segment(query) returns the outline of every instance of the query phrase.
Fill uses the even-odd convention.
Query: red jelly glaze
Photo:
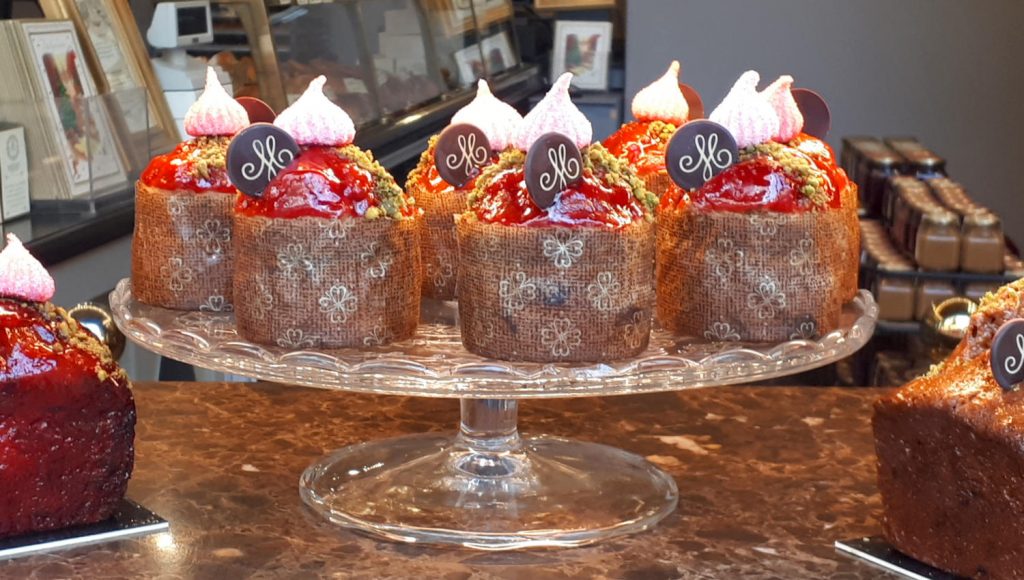
[[[805,182],[788,174],[779,162],[767,156],[759,155],[730,166],[696,190],[689,193],[689,202],[696,208],[714,211],[746,212],[765,211],[780,213],[801,213],[815,209],[815,205],[801,191]],[[845,173],[834,165],[831,151],[826,144],[812,137],[798,138],[786,145],[791,148],[790,153],[803,156],[816,167],[824,182],[823,189],[829,199],[828,208],[840,208],[842,199],[839,194],[848,184]],[[667,207],[684,202],[683,192],[676,187],[666,195],[660,207]]]
[[[568,187],[557,196],[554,204],[545,210],[538,207],[526,190],[523,167],[514,167],[499,173],[483,189],[482,194],[472,209],[482,222],[522,226],[565,226],[622,228],[642,218],[644,210],[630,188],[622,185],[608,185],[589,169],[585,169],[582,178],[575,184]]]
[[[834,151],[827,143],[811,135],[801,133],[788,144],[806,155],[814,162],[816,166],[827,174],[837,192],[843,192],[850,184],[848,177],[843,169],[836,165]]]
[[[0,538],[96,522],[108,518],[123,497],[133,468],[134,449],[135,405],[126,379],[113,377],[117,365],[111,362],[101,366],[108,376],[102,380],[96,374],[102,363],[96,355],[60,338],[57,324],[47,319],[35,306],[8,299],[0,299],[0,490]]]
[[[376,176],[353,161],[338,154],[335,147],[308,147],[271,181],[259,198],[241,195],[235,208],[241,215],[291,219],[305,217],[335,218],[350,217],[362,217],[370,207],[380,207],[380,202],[375,196]],[[407,215],[411,215],[412,208],[407,208]]]
[[[237,191],[228,178],[226,168],[213,168],[209,171],[210,179],[204,178],[196,172],[193,160],[203,152],[196,141],[187,141],[179,144],[172,152],[153,158],[139,179],[145,185],[167,190],[182,190],[200,193],[211,191],[225,193],[233,193]],[[207,145],[227,148],[227,141],[225,137]]]
[[[650,122],[635,121],[626,124],[606,139],[602,145],[612,154],[627,161],[641,177],[665,170],[665,151],[668,143],[648,134]]]

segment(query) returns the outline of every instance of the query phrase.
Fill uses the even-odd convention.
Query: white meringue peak
[[[344,146],[352,143],[355,135],[355,126],[350,116],[340,107],[330,101],[324,93],[326,77],[321,75],[311,81],[305,92],[291,105],[279,114],[275,120],[274,125],[289,133],[299,145]]]
[[[478,83],[477,94],[473,100],[454,114],[450,124],[470,124],[480,129],[487,138],[492,150],[501,151],[513,143],[519,131],[524,118],[511,106],[495,97],[491,92],[486,81],[482,79]]]
[[[194,137],[207,136],[232,136],[250,124],[248,115],[244,108],[228,94],[221,84],[213,67],[207,67],[207,74],[205,88],[203,92],[187,111],[184,121],[185,132]]]
[[[765,89],[762,93],[773,108],[779,120],[779,129],[773,137],[775,141],[786,143],[790,141],[801,133],[804,125],[804,118],[790,90],[795,79],[788,75],[782,75]]]
[[[756,70],[743,73],[723,100],[711,113],[708,118],[728,129],[736,139],[738,147],[743,148],[770,141],[779,133],[779,119],[772,106],[764,96],[756,90],[760,77]]]
[[[660,121],[680,126],[686,122],[689,112],[689,106],[679,86],[679,76],[680,66],[679,62],[674,60],[663,76],[638,92],[633,98],[631,108],[634,117],[640,121]]]
[[[553,132],[559,133],[569,138],[580,148],[586,147],[591,143],[593,135],[592,125],[585,116],[572,102],[569,95],[569,88],[573,74],[568,72],[559,77],[545,96],[524,118],[521,128],[516,139],[516,146],[526,152],[542,135]]]

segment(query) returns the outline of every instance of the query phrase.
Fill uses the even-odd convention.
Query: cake
[[[1024,393],[1020,388],[1024,317],[1024,280],[1019,280],[985,297],[971,318],[968,331],[953,353],[940,365],[875,403],[873,429],[877,456],[878,482],[883,508],[882,526],[885,538],[895,549],[923,562],[956,575],[975,578],[1007,579],[1024,577],[1024,420]]]
[[[797,339],[814,339],[837,328],[843,305],[855,294],[859,253],[859,236],[856,211],[856,190],[836,164],[829,148],[819,138],[803,133],[804,118],[791,93],[792,78],[785,75],[758,93],[759,74],[748,70],[706,121],[693,121],[680,129],[669,144],[667,161],[671,176],[677,182],[663,195],[659,207],[657,297],[658,323],[672,332],[713,341],[778,342]]]
[[[440,135],[432,137],[426,151],[421,155],[418,165],[410,172],[406,185],[406,192],[416,199],[424,214],[421,233],[421,249],[424,273],[422,289],[424,296],[442,300],[453,300],[456,296],[456,289],[458,252],[454,216],[465,210],[469,194],[473,191],[477,174],[485,166],[497,161],[499,153],[511,145],[522,119],[516,110],[492,95],[485,80],[479,80],[477,96],[472,102],[455,113],[448,127],[457,132],[459,125],[468,124],[479,128],[488,141],[488,152],[469,171],[456,173],[455,183],[450,183],[440,174],[436,152]],[[459,163],[468,160],[457,151],[452,151],[443,157],[454,154]]]
[[[109,349],[67,315],[64,310],[50,303],[54,290],[53,279],[10,233],[7,246],[0,255],[0,404],[0,530],[0,538],[99,522],[110,517],[124,496],[134,461],[135,406],[127,377],[112,358]]]
[[[232,210],[237,192],[226,172],[226,152],[231,137],[250,123],[245,109],[226,93],[212,68],[208,68],[205,91],[188,111],[184,124],[186,132],[193,138],[178,145],[172,152],[154,158],[142,173],[136,185],[136,218],[132,250],[132,293],[143,303],[173,309],[186,310],[227,311],[232,307]]]
[[[568,92],[571,73],[559,78],[549,92],[525,118],[513,146],[478,176],[467,210],[456,218],[459,247],[459,311],[462,342],[470,352],[498,359],[544,362],[593,362],[628,358],[642,352],[648,344],[653,305],[654,209],[657,199],[625,165],[598,143],[591,143],[592,127],[570,100]]]
[[[421,279],[418,231],[421,212],[371,154],[354,145],[355,128],[350,117],[323,95],[324,76],[313,80],[303,95],[276,118],[274,125],[255,124],[233,139],[227,161],[234,181],[246,195],[240,196],[234,210],[234,230],[237,247],[246,249],[236,256],[233,290],[238,299],[235,311],[238,332],[247,340],[290,349],[376,346],[412,336],[418,323]],[[246,178],[246,165],[272,169],[254,181]],[[286,148],[288,140],[298,146]]]
[[[688,120],[689,106],[680,88],[678,77],[680,66],[678,61],[673,61],[668,70],[661,78],[638,92],[632,100],[631,108],[635,121],[627,123],[605,140],[604,145],[608,151],[626,161],[634,171],[644,182],[648,190],[660,196],[672,185],[665,166],[665,150],[669,140],[676,130]]]

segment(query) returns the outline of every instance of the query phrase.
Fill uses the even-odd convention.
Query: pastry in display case
[[[485,81],[480,79],[476,98],[470,104],[456,112],[449,125],[440,135],[432,137],[417,166],[409,173],[405,191],[417,200],[424,213],[421,243],[424,270],[423,291],[425,296],[442,300],[455,299],[458,265],[458,251],[454,216],[463,212],[481,169],[498,160],[499,154],[512,145],[522,122],[522,117],[514,108],[494,97]]]
[[[859,249],[856,190],[836,163],[829,147],[820,138],[828,109],[815,108],[806,120],[791,91],[792,78],[784,75],[761,92],[757,90],[759,75],[754,71],[745,72],[708,120],[691,121],[678,130],[668,145],[667,168],[675,183],[660,200],[658,239],[658,320],[667,330],[714,340],[773,342],[820,336],[836,328],[843,305],[856,293]]]
[[[456,219],[459,245],[459,312],[463,345],[471,352],[500,359],[536,361],[602,361],[629,358],[645,350],[649,340],[654,294],[654,209],[658,201],[626,165],[593,140],[591,124],[571,101],[568,92],[572,74],[565,73],[524,120],[513,145],[479,175],[467,210]]]
[[[246,250],[236,255],[233,285],[234,295],[249,297],[236,303],[235,313],[240,336],[254,342],[298,349],[375,346],[410,337],[419,322],[420,274],[418,231],[422,213],[371,153],[353,145],[356,129],[349,115],[324,95],[325,77],[314,78],[306,92],[275,119],[274,125],[256,124],[236,135],[229,148],[227,161],[230,178],[245,195],[239,197],[234,210],[235,243]]]
[[[132,277],[134,290],[143,302],[172,309],[189,310],[228,311],[232,306],[232,209],[237,191],[227,173],[226,156],[230,138],[249,125],[249,117],[243,106],[229,96],[221,85],[214,69],[209,67],[205,91],[188,111],[184,124],[190,139],[181,143],[171,152],[153,159],[136,183],[136,220],[132,246]]]

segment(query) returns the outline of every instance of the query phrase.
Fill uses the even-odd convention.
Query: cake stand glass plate
[[[547,364],[498,361],[473,355],[462,348],[454,303],[424,302],[421,325],[412,339],[378,347],[371,336],[364,349],[304,350],[299,336],[293,344],[267,348],[240,339],[230,312],[178,312],[141,304],[132,297],[130,281],[122,280],[109,297],[116,324],[130,339],[159,354],[205,368],[277,382],[323,388],[396,395],[461,398],[462,415],[457,436],[417,435],[355,445],[338,450],[311,465],[300,478],[300,494],[309,507],[337,524],[396,541],[453,544],[492,551],[540,546],[577,546],[649,528],[674,510],[678,494],[674,480],[639,456],[607,446],[547,436],[520,437],[516,427],[519,398],[596,396],[666,391],[754,381],[804,372],[851,355],[869,340],[877,319],[877,306],[868,291],[862,291],[844,308],[840,328],[822,337],[798,337],[779,345],[755,345],[682,338],[655,329],[648,350],[633,359],[592,364]]]

